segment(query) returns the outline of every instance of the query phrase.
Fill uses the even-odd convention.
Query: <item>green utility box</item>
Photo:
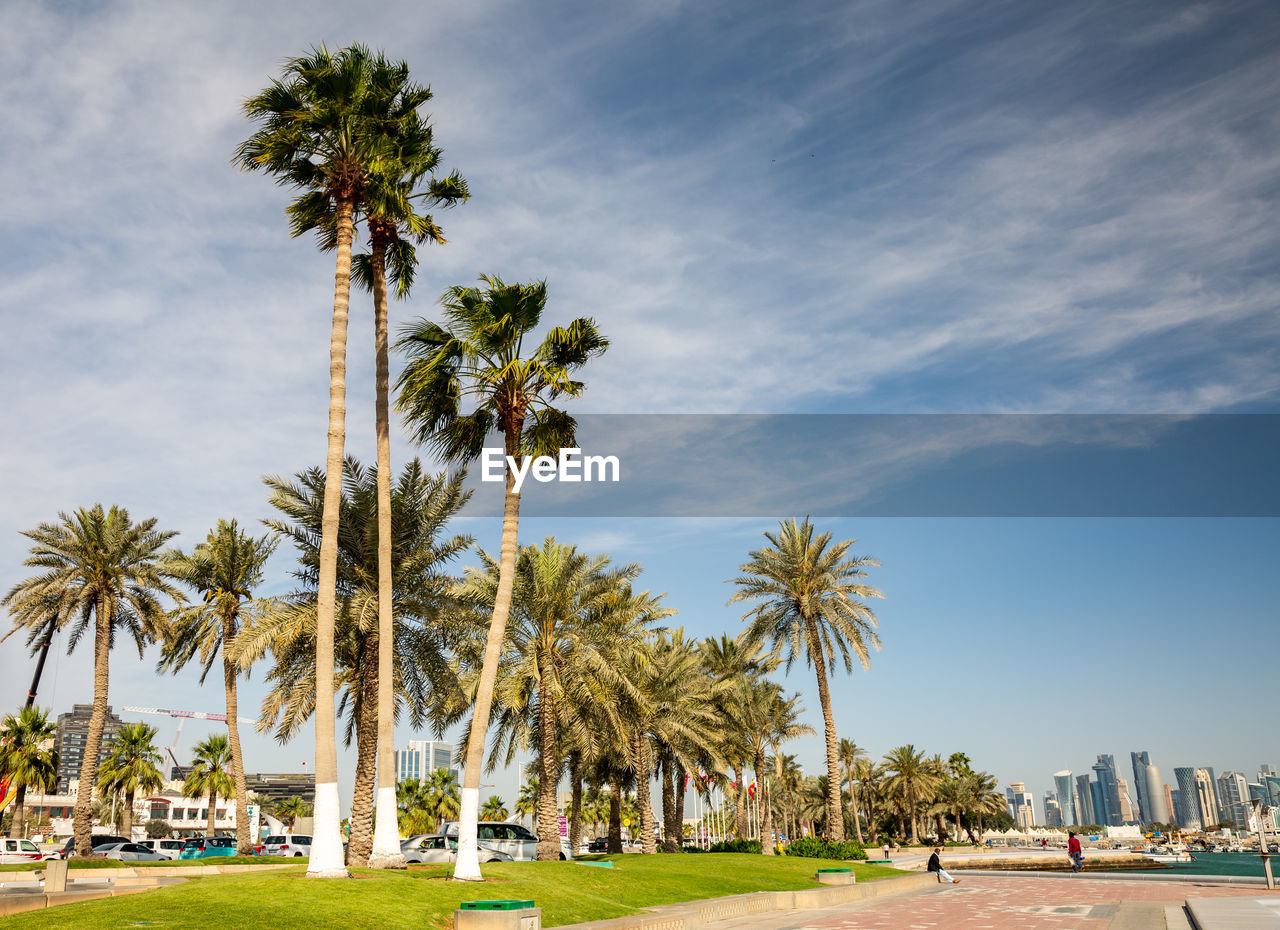
[[[459,905],[462,910],[497,910],[501,911],[522,909],[534,907],[535,902],[531,900],[503,899],[487,900],[464,902]]]
[[[454,930],[542,930],[541,919],[541,909],[535,906],[533,900],[507,899],[461,902],[454,914]]]
[[[856,877],[850,868],[825,868],[818,870],[815,876],[815,880],[824,885],[846,885],[856,883]]]

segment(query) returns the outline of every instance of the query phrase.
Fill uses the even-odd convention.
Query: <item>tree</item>
[[[393,548],[393,681],[398,699],[408,707],[412,724],[419,727],[454,676],[443,657],[443,636],[450,630],[449,613],[441,611],[453,582],[444,567],[471,544],[468,535],[445,536],[446,525],[467,500],[462,474],[428,474],[416,458],[405,465],[392,490]],[[343,740],[357,744],[348,862],[362,865],[373,849],[373,789],[376,781],[379,594],[379,556],[376,473],[349,456],[339,511],[338,611],[335,626],[335,679],[340,694],[339,713],[347,717]],[[278,741],[290,741],[315,711],[315,648],[320,527],[326,474],[315,468],[299,473],[292,482],[273,476],[264,479],[271,491],[269,500],[282,517],[266,523],[280,537],[290,540],[298,550],[297,588],[285,598],[278,598],[239,633],[234,651],[237,662],[244,668],[270,651],[275,659],[267,680],[272,684],[259,716],[260,727],[274,727]]]
[[[137,792],[152,792],[160,790],[164,783],[160,768],[164,759],[154,744],[157,729],[142,723],[123,724],[118,730],[109,753],[103,761],[98,774],[98,787],[103,791],[123,796],[123,813],[120,832],[126,837],[131,837],[134,798]]]
[[[344,865],[338,805],[333,666],[339,519],[345,436],[345,370],[352,243],[356,207],[365,200],[371,177],[398,170],[399,139],[422,125],[417,109],[430,93],[409,81],[407,67],[355,45],[335,53],[322,46],[286,64],[284,77],[243,103],[244,114],[259,127],[237,150],[233,161],[243,169],[266,171],[280,183],[302,191],[287,209],[294,236],[315,228],[317,215],[331,214],[335,275],[330,351],[329,413],[315,643],[316,691],[324,697],[316,703],[316,825],[307,875],[311,877],[350,877]],[[330,238],[327,229],[321,228],[322,245]]]
[[[231,652],[242,622],[249,619],[265,605],[254,601],[253,591],[262,581],[263,567],[279,542],[266,536],[255,538],[245,533],[235,521],[219,520],[215,528],[189,554],[177,549],[165,557],[165,571],[200,595],[200,602],[177,609],[172,616],[171,631],[164,644],[158,668],[176,673],[198,655],[202,667],[199,683],[203,684],[216,659],[221,655],[228,731],[237,815],[237,855],[252,855],[253,845],[248,818],[242,814],[249,805],[238,725],[238,667]]]
[[[134,524],[125,508],[80,508],[73,514],[60,513],[58,523],[43,523],[23,534],[35,543],[23,564],[43,571],[14,585],[1,603],[8,607],[17,627],[45,629],[53,616],[60,627],[69,627],[68,651],[72,651],[92,622],[94,634],[94,701],[85,741],[79,781],[82,786],[95,785],[101,741],[107,713],[110,648],[118,634],[132,638],[141,656],[145,644],[164,637],[168,622],[159,598],[167,596],[180,604],[181,597],[164,576],[160,562],[161,549],[174,533],[155,530],[155,518]],[[92,790],[82,790],[77,797],[73,818],[76,855],[88,856],[91,852]]]
[[[522,357],[523,339],[539,326],[547,297],[546,282],[508,285],[495,277],[482,277],[486,290],[454,286],[442,298],[448,328],[422,319],[408,329],[398,344],[410,359],[398,380],[398,408],[406,414],[419,442],[430,446],[447,462],[462,463],[477,458],[491,429],[502,432],[508,462],[527,456],[552,455],[574,444],[575,420],[549,403],[560,396],[579,397],[585,385],[571,376],[591,358],[604,352],[608,345],[589,318],[578,318],[567,326],[551,329],[532,353]],[[515,578],[520,497],[513,469],[507,468],[499,578],[465,756],[458,852],[453,879],[481,881],[478,859],[477,822],[480,781],[488,723]],[[462,412],[464,397],[473,410]]]
[[[275,804],[272,809],[272,814],[286,825],[286,832],[292,832],[298,818],[312,817],[313,805],[300,797],[289,797]]]
[[[827,670],[839,655],[847,672],[852,672],[852,652],[866,669],[869,665],[869,649],[880,647],[876,618],[864,600],[884,595],[864,582],[867,567],[880,564],[873,559],[849,556],[854,539],[832,544],[830,532],[816,535],[808,517],[800,524],[794,518],[783,522],[778,533],[765,533],[769,546],[749,553],[749,561],[739,568],[743,574],[732,580],[739,588],[729,602],[754,601],[758,604],[742,618],[750,621],[749,634],[756,640],[771,643],[774,658],[785,653],[787,670],[801,656],[815,671],[825,728],[828,789],[827,812],[830,837],[835,841],[844,841],[837,732],[832,711]]]
[[[28,786],[43,791],[52,791],[57,781],[58,755],[52,744],[57,731],[56,725],[49,722],[47,712],[35,707],[24,707],[15,715],[6,716],[0,726],[0,770],[14,787],[14,791],[10,837],[17,839],[25,836],[25,796]]]
[[[867,753],[852,740],[848,739],[841,739],[839,747],[839,757],[844,770],[844,777],[849,785],[851,806],[854,817],[856,841],[862,845],[863,839],[858,804],[856,800],[856,761],[860,758],[866,758]]]
[[[909,823],[910,843],[918,843],[917,812],[920,798],[932,790],[938,779],[923,752],[917,751],[912,743],[892,749],[884,758],[884,764],[891,774],[888,783],[888,788],[903,799]]]
[[[501,797],[496,795],[491,795],[486,801],[482,807],[480,813],[480,817],[489,821],[504,821],[508,818],[509,813]]]
[[[215,835],[216,804],[219,797],[227,798],[233,795],[235,788],[234,778],[225,770],[230,766],[231,756],[228,738],[221,734],[214,734],[194,746],[193,765],[184,782],[182,791],[183,797],[192,798],[208,797],[207,836]],[[243,818],[244,812],[238,810],[238,818]]]
[[[146,823],[145,833],[148,839],[161,839],[171,837],[174,832],[173,828],[165,821],[160,819],[149,819]]]

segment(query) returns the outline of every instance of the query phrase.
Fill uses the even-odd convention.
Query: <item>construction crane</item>
[[[185,719],[193,719],[212,720],[226,722],[227,718],[225,714],[175,710],[162,708],[131,706],[122,706],[121,711],[179,718],[179,723],[172,747],[166,747],[166,751],[175,767],[181,767],[175,753]],[[250,718],[236,717],[239,723],[257,726],[257,720]]]

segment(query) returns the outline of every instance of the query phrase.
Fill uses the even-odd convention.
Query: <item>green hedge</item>
[[[733,839],[711,845],[710,852],[719,852],[758,854],[762,854],[762,843],[758,840]]]
[[[837,843],[814,837],[803,837],[788,845],[784,851],[784,855],[799,857],[838,860],[864,860],[869,857],[861,845],[852,841]]]

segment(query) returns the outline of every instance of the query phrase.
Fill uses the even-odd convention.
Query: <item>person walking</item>
[[[1068,851],[1072,864],[1072,872],[1081,872],[1083,865],[1083,857],[1081,843],[1074,831],[1069,831]]]
[[[943,847],[935,847],[928,861],[927,870],[937,874],[938,881],[941,883],[958,883],[959,879],[954,878],[942,868],[940,861],[940,854]]]
[[[883,857],[886,861],[890,859],[890,846],[888,842],[885,842],[883,846]]]

